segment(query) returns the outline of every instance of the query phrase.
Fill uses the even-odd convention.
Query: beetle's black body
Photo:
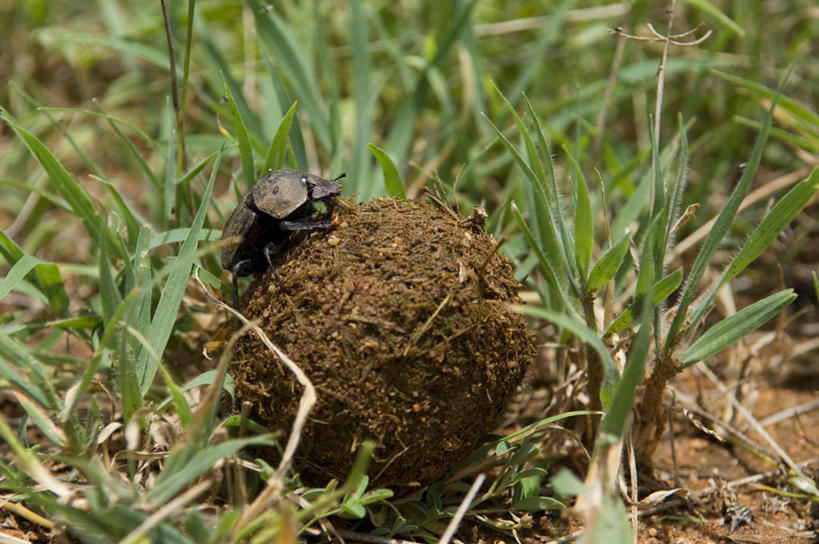
[[[320,201],[331,207],[342,189],[337,180],[327,180],[315,175],[289,169],[270,170],[260,179],[236,207],[224,224],[222,239],[232,238],[237,240],[223,247],[221,265],[232,273],[234,307],[238,310],[238,277],[264,272],[269,266],[281,286],[282,282],[273,263],[273,257],[282,249],[292,231],[326,228],[333,224],[328,220],[313,220],[316,210],[313,203]]]

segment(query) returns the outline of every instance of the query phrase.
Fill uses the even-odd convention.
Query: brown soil
[[[378,444],[369,474],[373,483],[395,487],[419,486],[441,478],[473,448],[480,437],[493,427],[522,378],[535,349],[523,319],[507,307],[516,302],[519,285],[514,279],[510,262],[497,253],[497,246],[477,223],[462,220],[441,207],[403,200],[380,199],[338,211],[334,218],[336,228],[313,234],[282,256],[279,271],[287,287],[283,293],[270,273],[256,278],[244,298],[243,313],[260,324],[274,342],[306,372],[317,389],[318,403],[312,412],[299,452],[301,477],[313,485],[323,485],[331,478],[345,478],[360,442],[373,438]],[[290,430],[303,388],[254,334],[246,334],[237,345],[232,370],[239,399],[253,404],[253,417],[273,429]]]
[[[724,419],[726,404],[724,396],[693,367],[672,384],[680,398],[671,405],[673,422],[653,456],[651,474],[640,474],[640,499],[657,490],[681,487],[689,492],[686,498],[675,497],[649,508],[639,508],[638,542],[642,544],[807,543],[819,543],[819,507],[802,498],[786,495],[799,492],[788,483],[788,475],[761,453],[748,450],[747,443],[754,443],[766,452],[771,451],[767,442],[738,416],[729,426],[745,435],[746,439],[736,440],[724,427],[713,424],[710,417]],[[758,420],[766,424],[765,418],[801,406],[807,406],[817,400],[816,384],[796,383],[782,375],[772,376],[757,368],[758,375],[749,385],[750,393],[744,403]],[[808,477],[819,480],[819,410],[815,409],[796,416],[784,417],[781,421],[764,425],[766,430]],[[487,544],[531,544],[553,542],[583,529],[579,519],[563,519],[555,513],[534,516],[531,528],[518,533],[520,539],[479,526],[466,525],[458,532],[464,542]],[[814,354],[797,361],[804,369],[815,368],[819,362]],[[694,398],[702,411],[685,410],[684,397]],[[713,436],[701,429],[717,432]]]

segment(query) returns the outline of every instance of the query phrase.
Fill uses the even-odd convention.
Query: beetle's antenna
[[[346,173],[341,173],[341,174],[332,180],[333,181],[338,181],[341,179],[346,177]]]

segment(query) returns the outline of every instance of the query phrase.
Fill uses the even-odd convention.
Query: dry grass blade
[[[476,477],[469,490],[456,511],[441,538],[438,544],[448,544],[454,535],[463,518],[485,479],[485,474],[481,473]]]
[[[48,529],[54,528],[54,523],[50,520],[45,518],[30,510],[21,504],[3,499],[0,503],[0,508],[4,509],[31,522],[39,525]],[[2,541],[3,536],[0,536],[0,541]]]
[[[810,412],[819,409],[819,400],[814,400],[814,401],[781,411],[766,418],[758,422],[761,426],[766,427]]]
[[[300,441],[303,429],[309,413],[316,401],[316,395],[314,386],[304,372],[282,351],[271,341],[260,327],[246,319],[240,312],[212,296],[200,278],[197,269],[194,275],[202,290],[211,302],[231,313],[245,325],[254,331],[269,350],[273,352],[294,375],[304,389],[299,405],[298,411],[280,463],[273,475],[267,480],[267,486],[244,512],[234,527],[234,531],[238,531],[277,501],[283,486],[284,476],[292,464],[293,458]]]
[[[752,415],[748,409],[739,402],[736,398],[712,371],[705,365],[701,365],[698,369],[702,372],[716,385],[734,407],[746,420],[751,426],[768,444],[771,448],[790,469],[797,475],[806,480],[811,480],[776,441],[767,432],[756,418]]]

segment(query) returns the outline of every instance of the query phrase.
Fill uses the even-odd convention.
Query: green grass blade
[[[149,249],[154,249],[163,245],[172,244],[182,242],[190,235],[191,228],[178,228],[172,229],[165,232],[157,234],[151,237]],[[206,229],[204,228],[199,231],[198,241],[216,241],[221,239],[222,235],[222,231],[215,229]]]
[[[4,279],[0,280],[0,299],[4,298],[7,294],[13,290],[16,286],[37,264],[43,262],[38,259],[29,255],[23,255],[11,268]]]
[[[109,253],[123,259],[127,259],[127,253],[121,239],[108,227],[107,223],[95,209],[91,200],[85,192],[70,176],[62,165],[39,139],[18,124],[9,116],[5,110],[0,110],[0,119],[6,122],[21,139],[46,172],[51,180],[66,200],[74,213],[81,219],[92,238],[100,245],[106,245]]]
[[[33,362],[30,355],[26,351],[17,341],[3,331],[0,331],[0,375],[11,384],[44,407],[49,406],[45,393],[28,378],[32,371]]]
[[[638,283],[649,286],[643,295],[640,307],[641,315],[639,332],[632,346],[621,378],[613,389],[607,412],[600,424],[599,434],[604,444],[611,444],[622,438],[626,423],[632,411],[632,407],[636,392],[643,380],[653,328],[655,305],[653,299],[654,294],[651,287],[654,282],[655,267],[653,262],[654,256],[651,248],[661,236],[661,221],[655,220],[650,225],[646,235],[646,240],[640,260]]]
[[[778,201],[751,234],[746,242],[730,264],[721,283],[729,281],[735,277],[762,253],[776,238],[793,219],[797,216],[819,191],[819,168],[815,168],[809,177],[795,186],[783,197]]]
[[[162,375],[166,385],[170,392],[172,402],[180,419],[180,423],[183,429],[187,429],[192,417],[192,412],[186,398],[175,382],[169,371],[160,359],[158,354],[154,353],[147,339],[139,331],[129,326],[124,328],[130,336],[134,338],[141,346],[158,367]]]
[[[817,275],[816,271],[813,271],[812,274],[813,284],[815,293],[815,297],[818,303],[819,301],[819,278]]]
[[[566,252],[571,245],[572,236],[566,220],[567,215],[563,207],[560,192],[557,185],[557,180],[551,148],[544,127],[527,97],[524,93],[523,97],[530,117],[536,128],[537,144],[541,159],[546,167],[546,177],[548,184],[544,187],[551,197],[549,204],[552,208],[552,218],[556,224],[553,228],[559,233],[564,251],[564,258],[566,262],[571,262]]]
[[[354,190],[365,202],[380,192],[381,187],[373,187],[369,174],[370,162],[367,152],[368,147],[378,159],[378,155],[372,150],[373,145],[367,145],[372,127],[372,107],[374,100],[371,87],[370,60],[367,25],[364,7],[361,0],[353,0],[349,2],[351,51],[352,57],[352,84],[355,112],[355,120],[353,142],[350,159],[348,163],[349,175],[355,186]],[[389,187],[394,181],[385,181],[389,196],[398,196],[390,192]],[[382,169],[386,175],[387,171],[382,162]]]
[[[95,179],[105,186],[121,214],[127,230],[129,243],[132,247],[135,242],[141,225],[149,224],[150,222],[140,214],[136,208],[128,204],[116,187],[111,183],[101,178],[97,178],[92,175],[91,177]]]
[[[219,75],[220,81],[214,83],[214,87],[221,89],[226,86],[230,91],[242,119],[244,127],[252,141],[257,144],[257,139],[262,137],[262,129],[260,120],[248,103],[242,91],[242,85],[232,75],[231,64],[224,59],[219,47],[207,34],[207,27],[203,26],[203,31],[200,38],[205,52],[211,64],[211,72]],[[222,91],[218,90],[219,95],[222,95]]]
[[[653,220],[653,214],[655,214],[665,205],[665,186],[664,179],[662,174],[660,157],[659,143],[656,139],[656,135],[654,132],[654,121],[653,116],[650,116],[650,124],[651,128],[649,131],[652,153],[652,167],[653,191],[654,197],[650,208]]]
[[[166,468],[159,476],[156,486],[147,493],[146,499],[158,504],[163,504],[174,496],[190,482],[211,469],[221,459],[235,452],[244,447],[252,445],[262,445],[273,446],[274,442],[266,435],[240,439],[228,440],[194,453],[188,461],[181,465],[174,462],[169,458],[165,464]],[[174,451],[171,456],[189,453],[185,449]]]
[[[688,163],[688,142],[685,124],[681,115],[678,115],[680,140],[679,162],[677,175],[667,207],[668,216],[666,221],[666,225],[664,237],[663,252],[657,262],[661,264],[665,262],[665,251],[671,246],[673,233],[672,230],[680,214],[683,200],[683,193],[687,183]]]
[[[269,169],[277,170],[285,166],[285,161],[287,150],[288,138],[291,128],[293,119],[298,106],[298,101],[295,100],[277,127],[275,134],[267,151],[264,166],[265,172]]]
[[[801,123],[799,128],[811,133],[814,138],[819,137],[819,113],[810,107],[804,105],[786,96],[781,96],[778,100],[778,106],[791,115]],[[761,84],[729,73],[716,70],[712,70],[712,73],[767,100],[772,100],[780,94],[775,90],[773,90]]]
[[[248,0],[255,18],[258,40],[265,45],[282,70],[303,107],[319,141],[325,149],[332,150],[333,146],[330,129],[326,119],[318,92],[320,86],[310,72],[311,64],[303,52],[304,48],[297,43],[294,38],[297,34],[275,13],[267,9],[262,0]]]
[[[100,117],[106,120],[111,128],[115,132],[129,154],[144,173],[146,177],[155,188],[159,189],[160,185],[159,181],[142,155],[132,141],[124,134],[119,125],[123,125],[134,131],[153,148],[154,141],[146,136],[143,132],[132,125],[108,114],[103,110],[101,105],[97,102],[97,106],[101,109]]]
[[[752,232],[743,246],[733,259],[720,280],[719,284],[711,290],[707,296],[697,305],[690,318],[691,326],[695,326],[702,318],[707,311],[711,301],[720,287],[738,275],[767,248],[793,219],[797,216],[819,191],[819,167],[813,171],[809,177],[792,188],[785,196],[780,199]]]
[[[656,307],[674,293],[682,282],[683,276],[683,272],[682,268],[678,268],[671,273],[667,275],[653,285],[651,289],[653,296],[653,302]],[[633,318],[633,312],[642,304],[643,296],[638,296],[633,303],[614,320],[605,333],[604,337],[613,334],[618,333],[631,326]]]
[[[530,133],[527,129],[512,105],[499,89],[495,85],[495,90],[504,102],[508,110],[512,114],[525,145],[528,161],[524,161],[528,167],[524,171],[533,191],[534,203],[534,213],[531,219],[535,225],[540,243],[550,248],[554,252],[553,256],[563,264],[555,269],[561,281],[566,281],[567,273],[571,287],[576,289],[574,278],[570,272],[574,267],[574,258],[568,252],[574,247],[566,244],[568,238],[563,238],[563,245],[557,236],[558,228],[552,203],[559,203],[559,194],[554,183],[551,192],[547,183],[547,173],[539,159],[538,152]],[[550,158],[547,164],[549,168],[549,176],[554,175],[553,166]],[[531,111],[534,121],[538,123],[537,119]],[[541,144],[544,138],[540,132]],[[518,160],[519,165],[524,160]],[[509,141],[504,139],[504,144]]]
[[[167,281],[162,291],[147,337],[150,341],[155,353],[162,354],[173,330],[179,308],[196,255],[196,249],[199,238],[199,234],[210,205],[211,193],[221,159],[217,157],[211,175],[195,217],[188,236],[183,243],[177,258],[169,265],[170,269]],[[152,383],[157,370],[157,365],[147,358],[147,353],[143,352],[143,356],[146,361],[145,370],[141,378],[141,391],[144,396]]]
[[[96,45],[140,58],[166,71],[170,69],[170,65],[167,50],[153,47],[120,38],[103,36],[70,31],[60,29],[58,30],[49,30],[50,36],[62,41],[81,43],[86,43]]]
[[[32,186],[30,182],[24,182],[7,179],[0,179],[0,187],[9,187],[30,193],[35,193],[55,207],[69,213],[72,213],[69,205],[58,195],[41,187],[38,185]]]
[[[791,289],[786,289],[769,296],[724,319],[710,328],[693,344],[683,352],[679,359],[682,369],[713,355],[719,352],[733,344],[767,322],[798,297]]]
[[[109,323],[117,307],[122,301],[122,297],[121,293],[117,287],[110,265],[110,257],[102,247],[98,254],[99,286],[99,293],[102,317],[105,323]]]
[[[430,86],[427,77],[427,72],[433,68],[440,68],[444,60],[448,57],[460,35],[469,24],[473,7],[477,4],[477,0],[464,0],[457,3],[457,7],[455,12],[451,17],[453,23],[443,30],[441,35],[436,37],[437,47],[433,58],[424,68],[416,80],[413,90],[403,103],[401,108],[396,116],[391,130],[384,146],[401,165],[405,161],[418,118],[427,96]]]
[[[54,313],[58,315],[65,315],[69,308],[69,300],[61,274],[55,264],[37,260],[33,267],[34,271],[33,280],[35,286],[43,295]],[[23,250],[0,229],[0,252],[13,269],[19,261],[27,257],[34,258],[24,254]],[[20,283],[22,278],[13,282],[12,288]],[[6,279],[1,284],[5,285],[11,272],[10,270]],[[30,267],[24,276],[30,272]],[[1,299],[7,292],[2,294]]]
[[[700,281],[712,258],[730,227],[741,203],[748,191],[759,166],[779,94],[774,99],[766,115],[746,167],[739,181],[718,216],[712,228],[709,232],[697,256],[685,283],[675,316],[668,331],[664,349],[669,350],[679,341],[684,324],[689,317],[688,312],[689,307],[695,298]],[[787,77],[781,82],[783,86]]]
[[[309,165],[303,131],[300,122],[292,123],[289,136],[290,150],[292,153],[292,159],[295,160],[295,167],[303,170],[307,170]],[[288,92],[283,81],[264,47],[260,49],[274,92],[269,94],[276,95],[278,104],[291,104],[296,101]]]
[[[143,405],[142,394],[140,390],[141,380],[149,363],[151,352],[140,345],[139,340],[127,332],[131,329],[137,330],[143,336],[149,333],[152,284],[152,273],[147,248],[150,237],[150,228],[146,226],[141,229],[137,240],[134,261],[129,273],[127,285],[138,292],[126,307],[122,321],[112,325],[116,328],[116,342],[113,355],[114,363],[117,374],[124,420],[129,421],[132,415]],[[169,145],[174,145],[174,139],[168,139]]]
[[[387,153],[387,152],[378,147],[373,144],[369,144],[368,147],[379,163],[382,169],[386,193],[391,197],[405,199],[406,195],[404,187],[397,168]]]
[[[50,112],[64,112],[77,113],[106,120],[111,125],[117,127],[121,125],[138,135],[147,145],[152,146],[154,142],[152,138],[136,125],[125,120],[109,114],[103,110],[96,111],[83,108],[67,107],[38,107],[38,111],[40,111],[47,115],[51,121]],[[91,168],[98,176],[102,175],[98,168]],[[55,119],[53,122],[58,123]]]
[[[580,166],[575,158],[568,149],[564,148],[567,156],[574,167],[577,176],[575,187],[575,230],[574,234],[575,242],[575,258],[584,283],[588,277],[588,268],[593,256],[594,236],[594,221],[592,215],[591,202],[585,177]]]
[[[233,117],[233,128],[236,134],[237,141],[241,159],[242,171],[246,189],[250,189],[256,182],[252,150],[245,124],[228,85],[225,83],[224,87],[226,95]]]
[[[102,171],[98,165],[93,161],[76,141],[69,131],[65,127],[62,122],[56,119],[51,113],[47,107],[39,107],[38,110],[42,112],[63,135],[71,146],[82,160],[85,165],[96,175],[100,177],[104,177]]]
[[[539,251],[543,253],[550,263],[566,265],[564,261],[564,252],[554,228],[554,222],[549,204],[549,198],[543,183],[539,182],[536,175],[529,164],[500,130],[485,114],[484,118],[495,132],[530,182],[535,194],[535,211],[537,224],[540,228],[538,232]],[[554,267],[550,264],[554,277],[554,281],[562,286],[566,279],[564,266],[558,266]]]
[[[550,298],[553,308],[558,310],[565,309],[573,310],[574,308],[565,291],[565,286],[559,279],[553,265],[553,261],[543,252],[540,246],[536,241],[514,202],[512,202],[510,207],[512,215],[514,219],[530,247],[534,251],[537,256],[541,273],[546,281],[552,296]]]
[[[558,312],[542,308],[527,306],[514,306],[515,311],[527,315],[544,319],[568,331],[597,352],[601,359],[604,369],[604,387],[609,386],[619,380],[619,372],[606,347],[596,333],[590,328],[581,322],[566,315]]]
[[[697,8],[718,20],[721,24],[744,39],[746,34],[745,30],[711,2],[708,0],[686,0],[687,3]]]
[[[589,293],[596,291],[612,279],[622,264],[628,250],[630,242],[630,236],[624,236],[621,240],[611,247],[607,249],[595,263],[590,273],[586,288]]]
[[[178,151],[176,133],[176,125],[174,119],[174,113],[171,107],[166,103],[164,110],[163,120],[164,128],[167,132],[167,142],[164,181],[162,188],[163,203],[162,212],[162,228],[168,228],[173,224],[185,223],[185,216],[183,215],[176,188],[177,156]]]

